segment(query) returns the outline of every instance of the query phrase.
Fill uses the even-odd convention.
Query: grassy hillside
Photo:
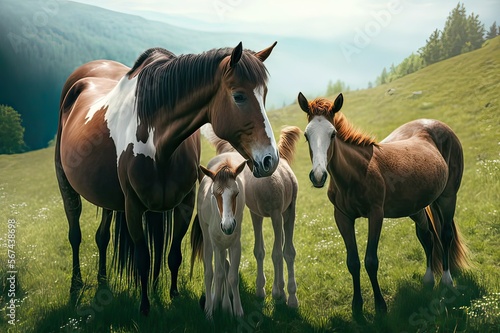
[[[15,327],[10,326],[3,312],[0,316],[0,331],[27,332],[147,332],[159,331],[180,332],[212,331],[291,332],[417,332],[499,332],[500,316],[498,305],[500,300],[500,214],[499,210],[500,196],[500,38],[497,37],[479,50],[435,64],[383,87],[346,93],[343,112],[354,124],[381,139],[402,123],[422,117],[439,119],[449,124],[456,132],[462,143],[465,155],[465,172],[458,200],[456,220],[468,242],[475,266],[469,273],[455,276],[457,287],[454,291],[439,288],[429,291],[422,288],[421,281],[425,268],[423,251],[415,235],[415,227],[409,219],[385,219],[379,249],[379,280],[390,310],[386,319],[375,319],[372,292],[366,272],[362,270],[361,278],[367,323],[355,323],[350,316],[352,284],[345,262],[345,248],[332,216],[333,209],[326,197],[326,190],[312,189],[307,176],[311,168],[306,141],[300,140],[293,168],[299,180],[299,194],[296,218],[295,245],[297,251],[296,274],[300,307],[298,311],[292,311],[270,297],[273,272],[271,260],[272,228],[267,221],[264,228],[267,254],[265,264],[267,298],[261,303],[254,296],[256,265],[253,256],[253,235],[249,215],[245,214],[241,268],[242,298],[245,317],[237,321],[229,322],[217,317],[213,323],[207,323],[198,307],[198,299],[202,291],[203,272],[201,263],[196,265],[193,279],[189,281],[187,260],[182,264],[180,275],[181,298],[171,303],[166,281],[152,301],[152,311],[148,319],[138,316],[138,293],[112,281],[111,293],[96,290],[97,250],[93,239],[98,223],[94,207],[85,202],[82,220],[83,242],[81,252],[82,272],[86,287],[76,309],[69,301],[71,252],[67,236],[67,225],[54,174],[52,148],[19,155],[0,157],[0,278],[2,290],[0,301],[3,310],[9,300],[7,277],[8,219],[16,219],[16,264],[18,283],[16,287],[17,310]],[[269,114],[276,136],[283,125],[296,125],[304,129],[306,122],[305,115],[296,104]],[[367,223],[361,218],[356,225],[361,259],[366,245]],[[213,155],[213,150],[205,141],[202,159],[204,165]],[[184,241],[184,259],[190,255],[189,245]],[[161,278],[167,281],[169,273],[163,272]],[[391,96],[385,92],[390,88],[396,89]],[[423,92],[414,96],[413,91]]]

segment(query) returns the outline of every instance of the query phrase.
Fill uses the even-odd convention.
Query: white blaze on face
[[[237,189],[232,189],[226,188],[222,194],[222,204],[221,223],[224,228],[230,228],[233,223],[235,219],[234,208],[235,207],[233,203],[234,196],[237,192]]]
[[[148,138],[145,143],[137,140],[136,132],[139,124],[135,104],[136,100],[135,96],[137,81],[137,77],[130,80],[125,75],[113,90],[106,96],[97,101],[89,110],[86,117],[86,124],[92,119],[96,112],[107,106],[105,117],[110,132],[110,136],[113,140],[115,144],[117,157],[117,164],[118,166],[120,156],[132,142],[134,156],[141,154],[155,160],[156,149],[153,142],[154,133],[154,129],[149,129],[148,134]]]
[[[334,134],[335,130],[334,126],[323,116],[315,116],[309,123],[305,129],[305,133],[307,137],[308,143],[312,153],[312,170],[316,179],[321,179],[323,175],[327,170],[328,158],[327,154],[331,141],[332,135]]]
[[[258,147],[254,152],[253,150],[254,157],[263,157],[270,153],[274,157],[278,157],[278,151],[273,132],[272,128],[267,116],[264,103],[264,86],[257,86],[254,90],[254,94],[259,104],[260,108],[264,121],[265,131],[271,143],[272,151],[269,150],[268,146],[262,147]]]

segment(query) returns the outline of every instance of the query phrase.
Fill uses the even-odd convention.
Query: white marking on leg
[[[448,270],[444,271],[441,279],[441,283],[449,286],[453,286],[453,280],[449,268]]]
[[[432,271],[431,267],[427,267],[425,274],[423,278],[423,281],[424,285],[434,285],[434,275]]]

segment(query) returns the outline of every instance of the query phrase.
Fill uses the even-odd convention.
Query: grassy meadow
[[[295,234],[297,294],[300,303],[299,310],[291,310],[270,296],[273,278],[271,255],[273,236],[270,221],[264,225],[266,248],[265,271],[267,279],[265,301],[254,297],[256,265],[253,255],[253,233],[249,213],[245,214],[242,239],[243,251],[240,269],[242,302],[246,316],[236,321],[217,314],[212,322],[206,321],[198,303],[203,287],[203,270],[201,261],[196,264],[193,278],[189,279],[189,233],[183,243],[184,259],[179,276],[181,296],[173,301],[168,297],[169,271],[163,268],[160,292],[151,295],[152,305],[149,318],[139,316],[139,292],[111,276],[109,289],[97,289],[97,251],[94,235],[100,220],[93,205],[85,202],[81,221],[82,231],[81,262],[85,286],[76,306],[70,300],[71,250],[67,237],[68,227],[56,181],[53,163],[54,148],[49,148],[18,155],[0,155],[0,332],[348,332],[500,332],[500,36],[478,50],[438,63],[386,85],[367,90],[346,92],[342,111],[353,124],[381,140],[399,125],[417,118],[434,118],[444,121],[456,132],[462,143],[465,157],[465,170],[455,218],[470,248],[473,267],[462,274],[455,274],[455,290],[437,286],[432,290],[424,289],[421,282],[425,269],[425,255],[417,239],[413,222],[408,219],[385,219],[379,247],[379,281],[388,306],[388,315],[381,318],[375,316],[372,291],[367,274],[362,267],[361,278],[366,322],[356,322],[351,317],[352,281],[347,269],[345,247],[333,219],[333,208],[326,196],[326,189],[313,189],[308,179],[311,164],[305,139],[299,141],[293,168],[299,181]],[[269,113],[276,136],[283,125],[295,125],[305,129],[306,116],[295,104]],[[356,226],[360,259],[364,257],[367,234],[367,220],[358,219]],[[10,277],[15,269],[15,325],[9,324]],[[9,226],[15,221],[15,238],[15,265],[9,268]],[[202,160],[203,165],[214,155],[213,149],[204,141]],[[391,96],[386,93],[389,88],[396,89]]]

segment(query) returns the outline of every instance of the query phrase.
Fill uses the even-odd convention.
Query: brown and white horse
[[[265,297],[265,287],[266,279],[264,273],[264,263],[265,252],[263,232],[263,220],[266,216],[271,218],[274,235],[274,242],[272,252],[272,259],[274,267],[274,278],[272,288],[272,295],[274,299],[286,300],[284,274],[284,258],[287,266],[288,279],[287,286],[288,293],[287,306],[297,308],[299,304],[296,294],[297,287],[294,266],[296,252],[293,242],[293,238],[295,223],[295,213],[298,190],[298,182],[294,173],[290,166],[294,157],[296,144],[300,136],[301,130],[295,126],[287,126],[281,130],[278,146],[280,161],[277,170],[269,178],[255,178],[247,167],[242,174],[244,182],[246,204],[250,211],[253,225],[255,239],[254,246],[254,255],[257,262],[256,294],[260,299]],[[216,153],[228,156],[237,163],[245,160],[227,141],[222,140],[215,135],[209,126],[205,126],[201,129],[203,134],[216,148]]]
[[[305,132],[313,168],[309,176],[314,187],[323,187],[329,173],[328,198],[334,206],[334,218],[347,248],[347,266],[352,276],[354,292],[352,306],[354,317],[361,315],[363,303],[360,286],[360,264],[354,227],[355,218],[368,217],[368,240],[364,264],[373,288],[376,312],[385,312],[387,307],[379,286],[377,274],[379,264],[377,250],[384,217],[395,218],[409,216],[416,224],[416,233],[424,249],[427,260],[427,270],[424,277],[424,283],[434,286],[434,272],[444,271],[441,282],[448,285],[453,284],[450,269],[467,267],[467,251],[453,218],[455,211],[457,195],[463,172],[463,153],[459,139],[447,125],[437,120],[420,119],[402,125],[379,143],[367,135],[355,129],[339,111],[343,104],[343,94],[339,95],[334,101],[318,98],[310,102],[299,92],[298,101],[301,109],[307,113],[308,123]]]
[[[73,272],[71,292],[82,286],[79,260],[81,196],[97,206],[117,211],[125,211],[127,226],[134,243],[142,291],[140,312],[148,315],[150,307],[147,291],[150,257],[142,226],[142,214],[147,211],[166,211],[176,207],[191,189],[184,191],[169,187],[169,179],[177,176],[164,169],[177,147],[203,124],[210,121],[217,135],[227,140],[244,156],[249,159],[256,178],[272,175],[279,162],[278,152],[264,105],[267,88],[267,72],[263,62],[270,54],[275,44],[257,53],[243,49],[241,43],[235,48],[214,49],[201,54],[176,56],[163,49],[150,49],[138,58],[132,69],[113,61],[93,61],[78,68],[71,74],[63,88],[60,106],[60,116],[55,155],[56,173],[69,225],[69,238],[73,252]],[[195,183],[196,177],[185,181],[191,185]]]

